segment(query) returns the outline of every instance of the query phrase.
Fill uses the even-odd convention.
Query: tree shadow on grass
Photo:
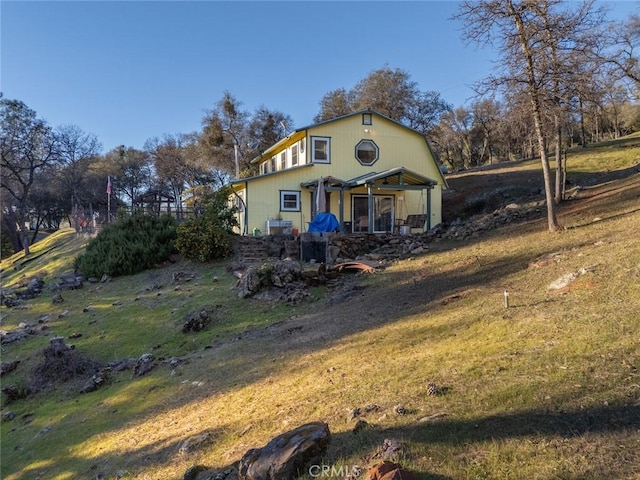
[[[354,433],[346,432],[335,435],[334,443],[347,446],[347,450],[344,454],[370,458],[372,451],[386,439],[391,438],[401,439],[420,444],[468,447],[485,442],[524,438],[559,438],[569,442],[581,438],[588,442],[587,436],[626,433],[636,436],[640,446],[640,405],[616,405],[589,408],[578,410],[556,411],[533,410],[492,415],[470,420],[459,420],[447,418],[400,427],[387,429],[372,427],[367,435],[367,442],[362,442],[355,448],[348,451],[348,446],[358,445],[353,440]],[[631,462],[618,461],[607,478],[632,478],[640,470],[640,455],[634,445],[625,445],[629,455],[633,457]],[[581,472],[561,477],[566,479],[602,478],[597,465],[589,465]],[[419,478],[428,479],[449,478],[433,472],[422,472]],[[593,453],[596,462],[598,453],[597,448]],[[582,451],[581,455],[589,455]]]
[[[146,444],[141,448],[131,448],[127,445],[122,446],[123,453],[118,453],[116,448],[108,452],[83,456],[82,453],[72,448],[68,450],[49,465],[47,461],[36,461],[26,464],[21,470],[13,472],[8,471],[4,465],[1,470],[2,478],[6,478],[10,475],[17,479],[45,479],[50,478],[61,473],[59,464],[64,464],[64,478],[85,479],[96,479],[129,478],[130,474],[138,475],[144,473],[144,466],[150,468],[156,468],[160,465],[183,463],[185,471],[191,464],[197,449],[187,448],[182,452],[187,436],[169,441],[165,440]],[[194,438],[207,433],[212,441],[222,432],[218,429],[207,429],[204,431],[194,432],[187,438]]]

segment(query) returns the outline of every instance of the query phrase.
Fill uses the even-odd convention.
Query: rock
[[[244,272],[240,278],[238,284],[238,294],[239,298],[245,298],[249,297],[258,292],[260,288],[261,280],[256,269],[252,268]]]
[[[196,274],[192,272],[178,271],[179,272],[174,272],[173,275],[172,279],[173,283],[185,283],[195,279],[196,278]]]
[[[185,315],[182,329],[182,333],[197,332],[203,331],[211,322],[210,314],[204,308],[198,312],[192,312],[186,315]]]
[[[2,362],[0,366],[0,376],[3,376],[15,370],[20,362],[19,360],[15,360],[15,361],[6,362]]]
[[[134,367],[133,375],[137,377],[142,376],[149,372],[156,366],[154,362],[154,358],[153,354],[147,353],[141,356],[137,361]]]
[[[179,449],[179,454],[185,454],[196,450],[200,448],[208,443],[212,441],[213,436],[212,436],[211,432],[206,432],[201,434],[190,437],[183,441]]]
[[[580,276],[593,271],[596,269],[597,265],[593,265],[584,267],[577,271],[566,274],[557,279],[548,286],[548,291],[555,291],[563,289],[571,284]]]
[[[19,341],[25,338],[29,335],[35,333],[35,331],[32,332],[32,329],[25,329],[21,328],[21,329],[16,330],[8,332],[9,331],[0,331],[0,344],[3,345],[9,344],[14,342]]]
[[[381,407],[378,405],[374,403],[370,403],[370,404],[365,405],[364,409],[365,413],[368,413],[375,412],[379,411]]]
[[[183,480],[196,480],[199,474],[208,470],[209,470],[208,467],[201,465],[193,465],[186,470],[183,477]]]
[[[18,385],[8,385],[2,387],[1,390],[7,397],[5,402],[8,404],[14,401],[22,399],[27,397],[31,393],[28,388]]]
[[[352,430],[352,433],[356,434],[367,427],[368,427],[369,423],[362,419],[359,419],[356,423],[356,424]]]
[[[364,480],[417,480],[417,476],[413,473],[405,469],[400,465],[389,461],[383,461],[370,469],[365,475]]]
[[[325,454],[330,440],[330,433],[328,425],[323,422],[313,422],[301,426],[277,436],[263,447],[247,451],[240,461],[238,476],[239,480],[291,480],[305,473],[311,465],[320,461],[321,457]]]
[[[83,284],[83,276],[79,275],[74,272],[70,272],[72,273],[65,274],[60,277],[59,278],[55,285],[55,290],[64,290],[77,289],[82,288]]]
[[[9,421],[13,420],[16,416],[16,414],[12,411],[7,411],[2,414],[2,421]]]
[[[397,459],[401,455],[403,451],[403,446],[398,440],[391,438],[384,439],[384,440],[382,445],[375,454],[373,458],[392,459]]]
[[[110,372],[109,368],[106,368],[95,374],[86,382],[80,391],[80,393],[88,393],[96,390],[106,384],[106,382],[109,376]]]

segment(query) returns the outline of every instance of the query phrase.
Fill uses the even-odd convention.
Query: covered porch
[[[301,183],[301,187],[312,192],[313,198],[311,215],[314,219],[318,212],[318,195],[330,194],[334,192],[339,195],[336,216],[344,233],[358,232],[381,233],[385,232],[398,233],[402,227],[410,229],[419,228],[424,232],[432,227],[431,217],[432,203],[431,192],[438,182],[402,167],[398,167],[380,172],[373,172],[347,180],[339,179],[331,176],[318,178]],[[407,206],[404,193],[420,191],[423,201],[419,208]],[[324,211],[330,211],[330,204],[335,202],[328,202]],[[318,188],[322,181],[322,189]]]

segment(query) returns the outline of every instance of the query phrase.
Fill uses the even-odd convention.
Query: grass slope
[[[560,219],[567,229],[557,234],[546,233],[546,218],[506,226],[471,241],[434,243],[429,253],[393,264],[379,274],[364,276],[348,300],[332,303],[321,289],[314,291],[312,301],[296,307],[236,298],[224,264],[200,265],[182,262],[133,276],[64,293],[64,304],[52,305],[48,294],[29,302],[24,310],[2,310],[2,329],[11,330],[21,322],[46,320],[47,330],[24,341],[2,346],[2,361],[21,360],[18,370],[2,378],[2,385],[19,383],[40,360],[38,352],[54,336],[83,335],[72,341],[79,351],[105,362],[152,352],[160,359],[185,358],[177,367],[165,362],[145,377],[132,378],[130,371],[115,375],[108,387],[80,396],[70,386],[3,406],[3,414],[11,409],[17,417],[2,423],[2,478],[6,480],[111,478],[154,479],[180,478],[190,465],[203,464],[224,470],[251,448],[260,446],[279,433],[308,421],[325,420],[333,433],[326,463],[350,469],[354,464],[366,469],[385,438],[396,438],[405,446],[399,461],[425,479],[637,479],[640,468],[640,214],[639,142],[637,138],[569,155],[569,175],[584,187],[560,209]],[[524,162],[450,176],[449,183],[457,191],[476,192],[505,178],[525,185],[541,181],[537,165]],[[2,263],[4,286],[39,272],[51,280],[66,267],[46,258],[79,241],[64,231],[65,238],[51,251],[14,272],[11,258]],[[179,331],[183,316],[205,306],[217,314],[213,327],[203,333],[186,335]],[[184,439],[209,431],[214,441],[190,454],[178,453]],[[350,410],[370,404],[380,407],[362,416],[370,426],[355,435]],[[550,282],[586,267],[586,272],[561,291],[548,291]],[[172,285],[172,273],[181,270],[197,272],[199,278],[189,284]],[[437,383],[443,394],[428,396],[427,383]],[[404,405],[406,415],[394,414],[395,405]],[[510,307],[504,308],[504,290],[510,293]],[[34,246],[33,252],[53,247],[53,243]]]

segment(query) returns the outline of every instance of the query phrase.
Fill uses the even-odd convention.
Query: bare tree
[[[436,91],[421,91],[415,81],[411,80],[409,73],[398,68],[394,69],[385,66],[370,73],[350,90],[342,88],[327,93],[320,102],[321,111],[313,119],[319,122],[361,110],[372,109],[425,134],[429,133],[437,124],[444,113],[451,110],[451,106],[444,101]]]
[[[250,155],[254,155],[265,150],[276,143],[287,135],[294,127],[292,118],[288,115],[282,112],[275,110],[271,110],[264,106],[260,106],[252,115],[247,127],[247,148],[244,152]]]
[[[91,201],[85,194],[87,190],[83,188],[91,162],[96,158],[102,148],[100,143],[95,135],[83,132],[77,125],[66,125],[56,128],[55,133],[59,146],[59,160],[56,178],[59,184],[58,195],[64,196],[70,200],[70,207],[74,209],[76,205]]]
[[[502,148],[498,145],[499,139],[498,132],[501,130],[503,123],[501,119],[503,115],[502,106],[496,101],[489,99],[474,102],[472,106],[473,111],[474,125],[478,129],[481,140],[481,149],[479,161],[483,163],[488,156],[489,164],[493,164],[496,153]]]
[[[315,123],[339,117],[350,113],[354,111],[353,101],[354,101],[352,92],[348,92],[345,88],[339,88],[325,94],[320,101],[320,111],[314,118]]]
[[[640,94],[640,59],[638,55],[637,49],[640,45],[640,14],[634,14],[625,22],[621,22],[612,24],[609,31],[614,46],[612,52],[606,50],[600,53],[598,58],[605,61],[612,66],[619,78],[628,78],[634,83],[636,92]]]
[[[230,92],[225,91],[222,99],[217,102],[216,107],[202,120],[203,128],[201,136],[201,145],[207,156],[215,167],[220,170],[231,173],[250,167],[250,159],[243,152],[248,142],[246,135],[249,118],[249,113],[241,109],[242,103],[235,98]]]
[[[148,152],[139,150],[122,145],[107,153],[105,157],[106,162],[111,165],[110,170],[112,177],[112,185],[114,196],[128,199],[130,205],[133,210],[136,203],[136,199],[153,183],[153,175],[152,162]]]
[[[592,9],[593,1],[586,2],[562,9],[560,0],[542,0],[534,2],[523,0],[475,0],[462,2],[457,18],[463,21],[465,36],[469,41],[481,44],[497,42],[501,53],[501,70],[483,82],[484,90],[522,90],[527,96],[543,171],[549,231],[556,231],[559,227],[555,206],[555,199],[548,151],[550,135],[558,148],[560,144],[561,105],[566,100],[565,91],[573,81],[572,70],[576,61],[578,52],[583,52],[582,58],[586,61],[590,58],[584,52],[593,50],[595,45],[588,43],[594,39],[595,29],[602,24],[600,11]]]
[[[12,226],[9,221],[4,224],[11,228],[10,234],[14,236],[14,249],[24,248],[25,255],[29,255],[29,238],[28,231],[30,203],[33,188],[38,176],[41,175],[59,159],[57,139],[44,120],[37,118],[36,112],[20,101],[0,98],[0,114],[1,188],[8,194],[3,198],[11,202],[7,204],[3,203],[3,222],[5,215],[15,220]]]

